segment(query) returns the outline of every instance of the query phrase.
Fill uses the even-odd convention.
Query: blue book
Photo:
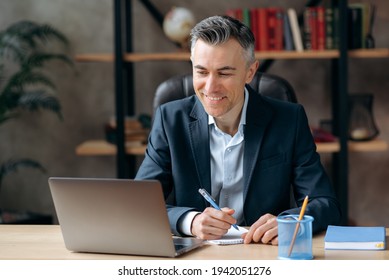
[[[325,249],[332,250],[384,250],[386,245],[385,239],[386,237],[386,232],[384,227],[367,227],[345,226],[332,226],[328,226],[324,240],[325,244]]]
[[[285,12],[283,15],[283,19],[284,37],[284,49],[289,51],[295,49],[293,39],[292,32],[290,24],[288,15]]]

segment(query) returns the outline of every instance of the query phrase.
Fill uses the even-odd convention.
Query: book
[[[331,0],[322,0],[320,8],[319,7],[319,13],[323,13],[324,11],[324,26],[325,48],[323,49],[334,49],[334,33],[335,35],[334,29],[337,27],[336,24],[339,24],[334,22],[334,4],[337,5]],[[321,8],[323,11],[320,10]]]
[[[250,10],[250,27],[253,33],[255,40],[255,51],[259,51],[259,45],[260,37],[259,39],[258,14],[258,10],[257,8],[253,8],[251,9]]]
[[[335,29],[334,22],[334,15],[333,8],[331,7],[326,7],[325,10],[325,48],[328,49],[334,49],[334,27]]]
[[[322,50],[326,49],[326,36],[325,32],[326,32],[325,12],[325,8],[322,6],[318,6],[317,8],[316,6],[317,14],[317,23],[316,21],[317,29],[317,48],[318,50]]]
[[[361,13],[361,21],[360,32],[361,32],[360,36],[359,36],[361,40],[360,44],[361,48],[366,48],[366,37],[369,31],[369,16],[370,12],[371,4],[363,3],[353,3],[348,5],[349,8],[354,9],[360,9]]]
[[[303,45],[304,49],[308,50],[312,50],[311,35],[311,20],[312,16],[310,7],[306,7],[303,11],[303,26],[302,31]]]
[[[368,227],[346,226],[332,226],[328,226],[324,240],[326,250],[384,250],[386,246],[385,237],[386,233],[384,227]]]
[[[260,38],[259,41],[259,50],[262,51],[266,51],[269,49],[268,46],[269,45],[268,42],[269,34],[268,36],[267,13],[267,9],[265,8],[259,8],[257,12],[258,16],[258,24],[257,22],[258,30],[258,38]]]
[[[288,13],[284,13],[283,16],[284,40],[284,49],[289,51],[295,49],[293,39],[291,27],[288,15],[286,14]]]
[[[252,26],[251,25],[251,23],[250,10],[247,8],[242,8],[242,22],[248,27]]]
[[[301,33],[297,18],[297,14],[295,9],[290,8],[290,9],[287,10],[287,12],[289,19],[291,27],[293,38],[293,40],[296,51],[303,51],[303,46]]]
[[[229,230],[221,239],[211,240],[206,241],[210,244],[221,245],[225,245],[242,244],[244,240],[241,237],[242,234],[247,232],[249,231],[245,228],[238,226],[239,230],[239,231],[232,227]]]
[[[276,8],[275,8],[270,7],[266,9],[267,11],[267,27],[268,41],[267,50],[272,51],[272,50],[276,50],[276,43],[275,45],[276,39]]]
[[[348,48],[351,49],[359,49],[363,47],[364,38],[362,33],[363,29],[363,18],[362,20],[363,13],[362,8],[358,6],[349,6],[348,11],[348,30],[349,34],[348,39]]]
[[[311,51],[312,50],[318,50],[318,42],[317,15],[317,7],[309,7],[305,8],[308,10],[308,20],[307,24],[309,25],[308,31],[309,30],[308,38],[306,39],[310,40]]]
[[[281,8],[275,8],[275,27],[274,34],[275,38],[274,45],[274,50],[281,51],[279,50],[283,50],[284,42],[283,43],[284,31],[283,21],[284,19],[284,10]]]
[[[269,7],[267,8],[266,9],[267,25],[267,29],[268,41],[267,50],[271,51],[278,50],[282,50],[283,48],[283,18],[282,13],[283,15],[282,9],[277,7]]]

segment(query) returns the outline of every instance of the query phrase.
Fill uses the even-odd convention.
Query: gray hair
[[[194,47],[197,40],[201,40],[209,44],[213,45],[217,45],[222,44],[226,42],[232,38],[236,39],[243,49],[243,54],[247,62],[247,66],[251,65],[255,60],[255,56],[254,51],[255,41],[254,36],[252,32],[249,27],[248,27],[238,20],[228,16],[213,16],[203,20],[196,25],[191,31],[191,52],[193,56]]]

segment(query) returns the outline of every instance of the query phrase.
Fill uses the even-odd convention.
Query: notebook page
[[[229,230],[221,239],[212,240],[208,240],[208,243],[212,244],[221,245],[243,244],[243,240],[241,237],[242,234],[246,232],[248,232],[249,231],[245,228],[238,226],[239,230],[239,231],[232,227]]]

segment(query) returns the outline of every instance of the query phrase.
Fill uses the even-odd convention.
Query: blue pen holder
[[[302,260],[306,260],[313,259],[312,246],[312,223],[314,219],[313,217],[308,215],[304,215],[303,219],[299,222],[298,219],[299,215],[285,215],[277,217],[278,227],[278,259]],[[298,224],[298,229],[293,243],[293,238],[295,234],[296,228]],[[291,246],[292,242],[294,246]]]

